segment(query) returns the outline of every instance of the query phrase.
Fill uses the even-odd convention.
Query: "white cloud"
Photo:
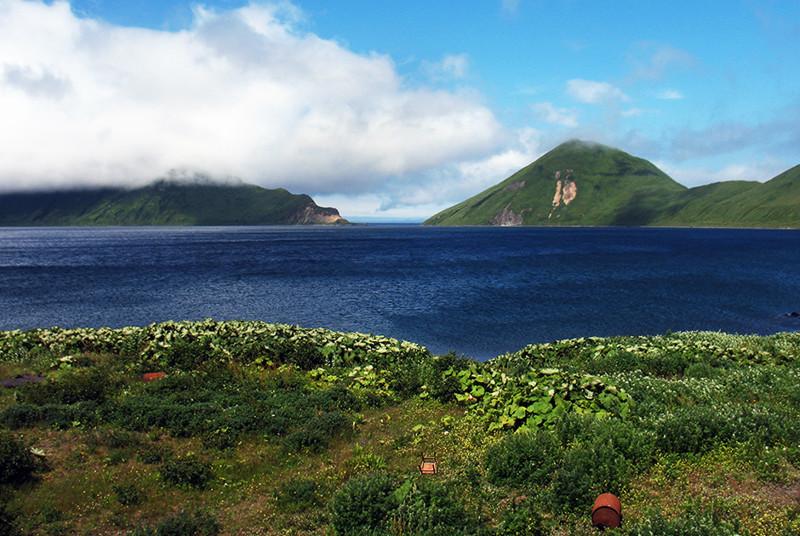
[[[657,93],[656,98],[664,100],[680,100],[684,98],[684,95],[680,91],[672,89],[664,89]]]
[[[381,205],[381,211],[403,206],[412,207],[428,205],[441,207],[437,211],[459,202],[478,193],[504,179],[541,156],[544,136],[540,131],[527,127],[514,133],[515,139],[509,141],[506,148],[496,153],[480,158],[471,158],[451,163],[418,176],[399,178],[388,183],[387,190],[390,194]]]
[[[643,115],[647,112],[639,107],[634,107],[623,111],[620,114],[624,117],[638,117]]]
[[[650,41],[638,42],[633,53],[633,61],[634,67],[630,76],[631,80],[661,80],[671,71],[681,71],[696,68],[697,62],[693,55],[688,52],[666,45]]]
[[[607,82],[602,82],[580,79],[571,79],[567,83],[566,93],[574,99],[580,102],[588,104],[594,104],[617,101],[618,102],[624,102],[630,100],[628,96],[620,89]]]
[[[515,13],[519,6],[520,0],[501,0],[502,10],[507,13]]]
[[[552,124],[570,127],[578,127],[578,121],[579,111],[573,108],[558,108],[549,102],[539,102],[531,105],[531,109],[537,119]]]
[[[507,133],[491,111],[471,94],[406,86],[387,55],[357,55],[335,42],[300,32],[293,22],[302,15],[290,5],[254,5],[223,13],[196,8],[194,25],[186,31],[169,32],[120,27],[74,16],[67,2],[0,0],[0,187],[4,189],[74,184],[140,184],[180,168],[222,177],[237,176],[246,181],[313,193],[376,191],[385,181],[488,155],[497,149]],[[466,56],[445,57],[441,66],[453,76],[464,76],[468,63]]]
[[[441,64],[442,70],[446,73],[448,73],[454,77],[460,79],[466,76],[469,66],[468,56],[464,54],[455,55],[449,54],[444,56]]]
[[[445,54],[440,61],[436,62],[422,61],[422,68],[425,73],[430,79],[435,81],[450,80],[457,80],[466,78],[470,65],[469,56],[466,54]]]

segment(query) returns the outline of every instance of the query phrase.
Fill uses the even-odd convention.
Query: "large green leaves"
[[[606,384],[597,377],[570,373],[556,368],[532,369],[523,374],[511,375],[490,363],[472,363],[469,368],[457,372],[453,370],[446,371],[444,375],[457,375],[462,392],[455,395],[456,401],[465,405],[469,410],[485,417],[489,430],[548,427],[568,412],[597,414],[602,417],[612,415],[623,417],[630,413],[630,398],[625,392]]]

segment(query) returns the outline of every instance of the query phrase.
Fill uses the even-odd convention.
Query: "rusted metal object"
[[[437,461],[436,456],[428,456],[422,455],[422,462],[419,467],[420,473],[426,475],[437,474],[438,470],[438,465]]]
[[[608,528],[615,528],[620,527],[622,521],[621,504],[619,500],[615,495],[609,493],[605,493],[598,496],[594,503],[592,514],[592,524],[596,527],[601,529]]]
[[[162,372],[154,372],[150,373],[145,373],[143,376],[143,381],[146,382],[150,382],[158,380],[164,377],[166,373]]]

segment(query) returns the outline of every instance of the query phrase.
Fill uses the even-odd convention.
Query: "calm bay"
[[[763,335],[800,329],[800,320],[786,315],[800,309],[800,230],[746,229],[578,228],[480,228],[373,225],[320,227],[0,228],[0,330],[46,327],[120,327],[172,320],[255,320],[385,335],[426,345],[436,354],[452,350],[483,360],[534,343],[585,336],[642,335],[691,330],[706,330]]]

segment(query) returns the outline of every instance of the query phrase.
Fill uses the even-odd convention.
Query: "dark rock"
[[[0,387],[7,388],[12,388],[17,387],[23,385],[27,383],[40,383],[46,381],[46,378],[35,374],[23,374],[12,378],[0,381]]]

